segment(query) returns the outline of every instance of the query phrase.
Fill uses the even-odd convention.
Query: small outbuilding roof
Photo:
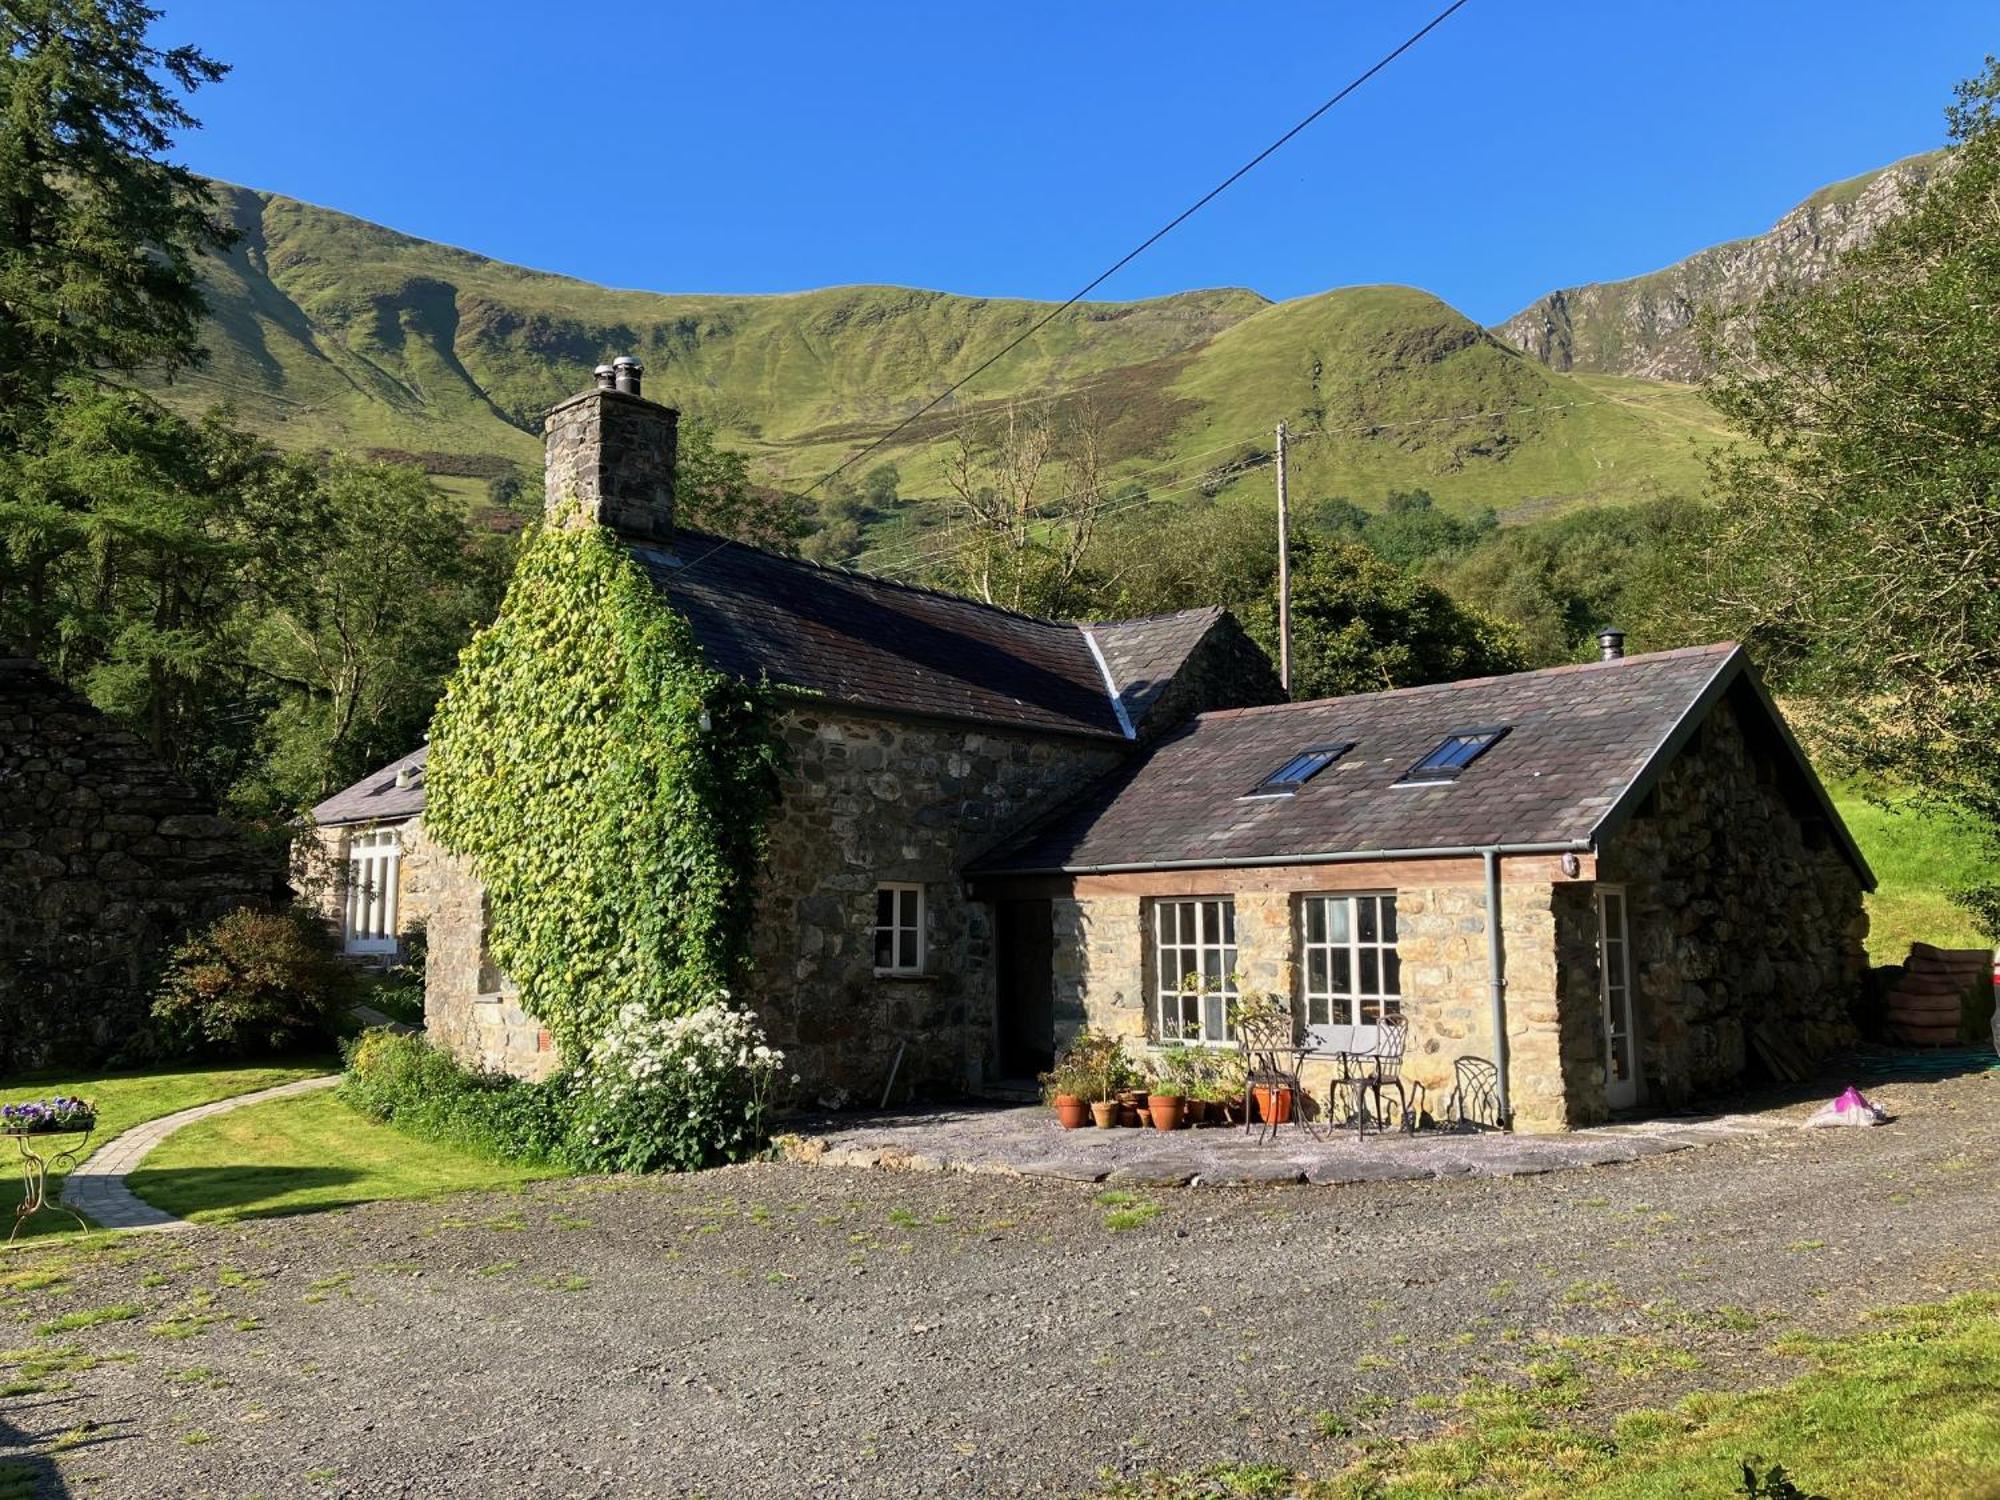
[[[424,773],[428,748],[426,744],[320,802],[312,811],[313,823],[322,827],[348,824],[405,821],[422,813],[424,806]]]
[[[1738,645],[1722,644],[1379,693],[1205,714],[972,868],[979,875],[1085,873],[1473,852],[1493,847],[1588,850],[1627,819],[1718,700],[1730,693],[1769,733],[1799,804],[1823,821],[1869,887],[1873,876]]]

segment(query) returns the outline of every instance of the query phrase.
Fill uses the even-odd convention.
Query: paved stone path
[[[920,1109],[861,1117],[829,1117],[803,1122],[783,1139],[784,1154],[792,1160],[835,1166],[971,1173],[1164,1186],[1220,1186],[1306,1182],[1318,1185],[1465,1176],[1520,1176],[1624,1162],[1797,1125],[1777,1112],[1663,1118],[1542,1136],[1487,1133],[1372,1134],[1362,1141],[1349,1129],[1318,1139],[1291,1125],[1267,1142],[1235,1128],[1062,1130],[1046,1106]]]
[[[157,1145],[183,1127],[212,1116],[272,1100],[331,1087],[341,1081],[338,1074],[305,1079],[201,1105],[143,1123],[114,1138],[66,1176],[62,1202],[106,1229],[157,1229],[182,1227],[188,1222],[142,1201],[126,1187],[125,1179]]]

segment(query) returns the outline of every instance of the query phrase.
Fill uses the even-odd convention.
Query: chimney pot
[[[641,396],[642,365],[629,355],[595,367],[593,387],[555,406],[546,419],[546,510],[551,516],[566,514],[572,506],[582,521],[606,526],[625,538],[663,544],[674,536],[674,495],[677,461],[677,411]]]
[[[1608,661],[1622,659],[1625,654],[1624,648],[1625,632],[1614,628],[1600,631],[1597,636],[1600,652],[1600,660]]]

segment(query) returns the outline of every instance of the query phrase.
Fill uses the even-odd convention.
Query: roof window
[[[1303,749],[1269,775],[1246,796],[1290,796],[1353,748],[1352,742],[1311,746]]]
[[[1398,784],[1422,784],[1454,781],[1472,763],[1508,734],[1511,726],[1491,726],[1453,731],[1435,748],[1403,775]]]

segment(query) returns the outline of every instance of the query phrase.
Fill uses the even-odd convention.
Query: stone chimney
[[[1597,637],[1600,653],[1600,660],[1607,661],[1622,659],[1625,655],[1624,648],[1625,633],[1612,627],[1599,631]]]
[[[631,356],[623,356],[595,369],[595,387],[552,407],[545,421],[545,510],[552,515],[563,504],[579,505],[583,518],[604,525],[629,538],[664,543],[673,537],[678,412],[641,396],[643,366]]]

